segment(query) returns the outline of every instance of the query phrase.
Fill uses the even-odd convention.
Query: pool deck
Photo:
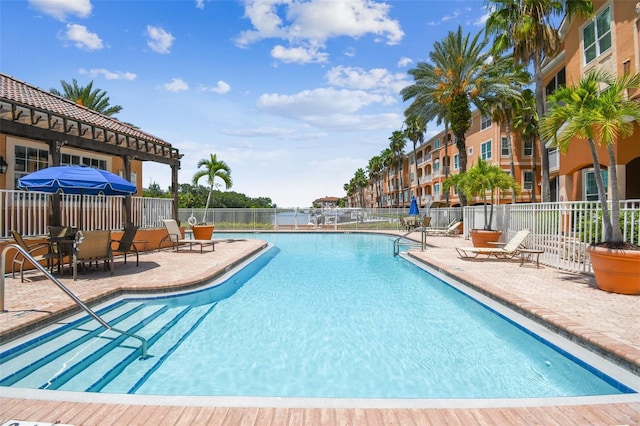
[[[640,397],[637,393],[623,398],[536,400],[364,400],[335,400],[224,398],[123,397],[104,395],[67,393],[0,388],[0,425],[10,420],[86,425],[160,424],[165,425],[210,424],[244,424],[267,425],[298,424],[462,424],[466,425],[517,424],[640,425]],[[528,262],[520,266],[520,260],[463,260],[457,254],[454,247],[472,245],[461,237],[440,237],[429,237],[427,251],[410,250],[411,256],[536,320],[545,322],[551,328],[579,343],[601,353],[640,377],[640,296],[617,295],[597,290],[593,276],[565,272]],[[233,265],[257,252],[266,244],[262,241],[251,240],[251,234],[238,234],[237,238],[219,241],[214,252],[174,252],[167,250],[141,254],[139,267],[129,255],[126,266],[121,256],[115,260],[115,275],[95,269],[79,277],[75,283],[67,274],[60,280],[82,300],[90,304],[107,299],[122,291],[142,292],[196,287],[207,279],[221,275]],[[0,338],[6,340],[59,318],[75,309],[70,299],[37,272],[26,272],[27,283],[7,276],[5,284],[5,312],[0,314]]]

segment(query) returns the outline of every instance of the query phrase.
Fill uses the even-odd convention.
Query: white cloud
[[[196,0],[196,8],[200,9],[204,9],[204,0]]]
[[[287,0],[245,0],[245,17],[250,19],[253,29],[242,32],[236,39],[236,44],[242,48],[260,40],[274,38],[288,41],[290,47],[276,46],[272,51],[272,55],[277,59],[290,62],[326,62],[326,54],[320,55],[316,49],[323,48],[326,40],[344,36],[358,38],[372,33],[378,42],[385,42],[390,45],[396,44],[405,36],[398,21],[388,18],[389,6],[385,3],[377,3],[365,0],[348,0],[338,1],[314,0],[303,2],[294,2]]]
[[[366,70],[356,67],[349,67],[339,66],[331,69],[327,72],[326,77],[329,83],[334,86],[343,87],[351,89],[368,90],[379,92],[398,94],[400,90],[410,84],[405,73],[392,73],[386,69],[381,68]]]
[[[169,53],[173,43],[175,39],[172,34],[160,27],[156,27],[148,24],[147,29],[147,35],[149,38],[147,44],[154,52],[164,54]]]
[[[286,63],[325,63],[328,59],[328,54],[318,52],[317,48],[293,47],[287,48],[278,44],[272,49],[271,54],[272,57]]]
[[[164,89],[165,89],[172,92],[177,92],[189,90],[189,86],[188,85],[185,81],[180,78],[173,78],[171,82],[163,85]]]
[[[130,72],[112,71],[102,68],[98,69],[92,69],[88,70],[84,69],[80,69],[79,73],[83,75],[87,75],[93,78],[98,76],[102,76],[108,80],[126,80],[131,81],[136,79],[137,75]]]
[[[91,51],[95,50],[99,50],[103,48],[103,44],[102,41],[97,34],[89,32],[86,27],[78,24],[66,24],[66,31],[62,38],[72,42],[77,48]]]
[[[405,57],[401,57],[397,65],[399,67],[404,67],[408,66],[413,63],[413,60],[411,58]]]
[[[71,15],[84,18],[90,15],[92,8],[90,0],[29,0],[29,5],[35,9],[40,11],[58,20],[63,21],[66,19],[67,15]]]
[[[198,89],[205,92],[211,92],[220,94],[224,94],[228,93],[231,89],[231,86],[227,83],[221,80],[217,82],[216,86],[212,87],[209,87],[202,85]]]

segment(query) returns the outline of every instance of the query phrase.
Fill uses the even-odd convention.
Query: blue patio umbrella
[[[85,166],[56,166],[42,169],[18,179],[18,189],[51,193],[57,193],[91,195],[132,195],[137,189],[135,185],[117,175],[107,171]]]
[[[419,210],[415,196],[412,196],[410,204],[409,215],[417,216],[419,214]]]
[[[53,193],[76,194],[80,195],[80,224],[82,224],[82,211],[83,195],[127,196],[137,192],[136,186],[123,178],[110,172],[86,166],[55,166],[42,169],[18,179],[18,188],[26,190]]]

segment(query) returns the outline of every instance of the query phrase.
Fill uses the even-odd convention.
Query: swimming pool
[[[107,319],[129,327],[150,340],[151,360],[135,361],[137,344],[100,330],[93,322],[74,321],[61,336],[53,332],[38,341],[39,347],[25,344],[2,351],[1,385],[66,390],[145,394],[382,398],[504,398],[618,394],[631,390],[587,366],[573,361],[499,315],[407,261],[391,256],[391,237],[361,234],[262,234],[255,237],[270,240],[275,246],[266,254],[212,289],[169,298],[164,296],[146,300],[130,298],[101,309]],[[27,374],[27,369],[37,370],[37,375]]]

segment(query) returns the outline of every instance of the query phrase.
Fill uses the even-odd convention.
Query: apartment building
[[[595,68],[607,70],[615,75],[640,72],[640,3],[625,0],[603,1],[594,1],[595,15],[590,19],[578,18],[563,21],[561,28],[563,43],[559,54],[547,60],[543,69],[546,96],[560,86],[576,83],[582,75]],[[445,205],[450,206],[460,205],[459,198],[453,190],[445,195],[441,186],[448,176],[459,172],[458,150],[452,140],[453,134],[442,131],[416,148],[415,157],[409,141],[402,167],[398,170],[386,170],[379,182],[370,181],[365,190],[365,207],[408,207],[412,196],[416,197],[420,207]],[[513,175],[522,189],[515,202],[541,202],[541,169],[540,150],[530,141],[523,140],[517,132],[511,132],[512,144],[508,144],[504,127],[476,111],[473,115],[471,128],[465,137],[469,168],[481,158],[511,173],[510,149],[513,156]],[[575,140],[565,155],[554,149],[549,151],[551,201],[575,201],[598,200],[591,156],[585,141]],[[636,123],[634,134],[615,143],[619,181],[617,190],[621,199],[640,199],[640,129]],[[607,176],[608,156],[605,147],[600,147],[603,178]],[[499,194],[498,203],[512,203],[512,194],[508,192]],[[628,96],[640,100],[640,93],[636,91]],[[480,199],[468,199],[469,205],[478,204]]]
[[[559,54],[547,62],[544,68],[545,93],[550,95],[558,86],[576,84],[583,74],[595,69],[605,70],[615,75],[640,72],[640,3],[624,0],[615,1],[594,1],[595,16],[589,19],[577,18],[570,21],[565,20],[561,29],[563,36],[563,45]],[[573,140],[566,155],[554,150],[550,152],[551,191],[556,194],[554,201],[567,201],[598,200],[591,156],[585,141]],[[631,137],[619,140],[614,145],[617,161],[618,186],[617,190],[621,199],[640,199],[640,129],[636,123],[634,132]],[[599,152],[603,176],[607,182],[607,168],[609,163],[606,147],[600,147]],[[640,93],[636,92],[628,95],[640,101]]]

